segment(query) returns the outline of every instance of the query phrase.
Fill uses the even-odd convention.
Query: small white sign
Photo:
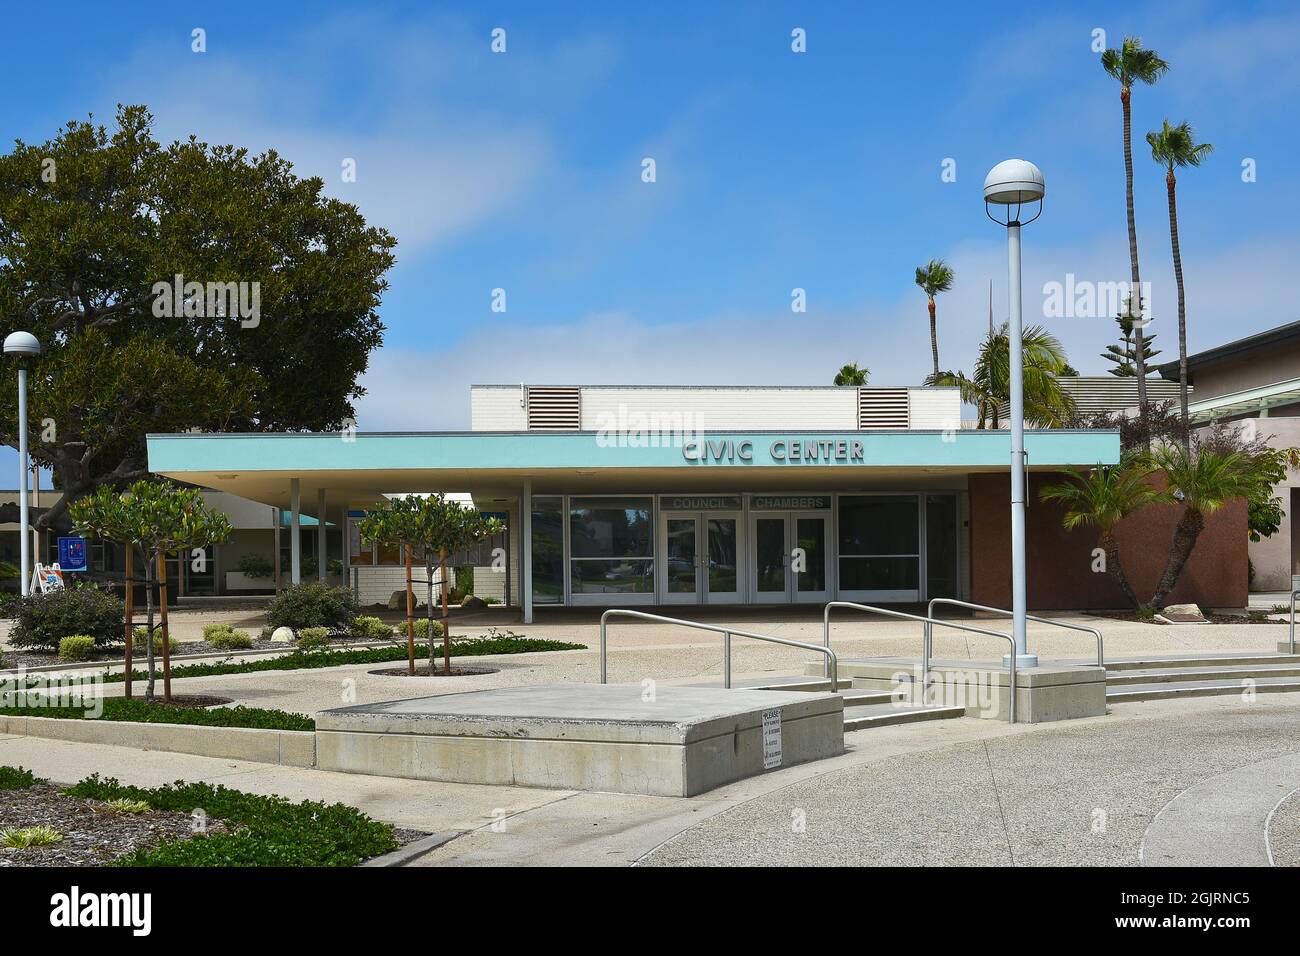
[[[762,712],[763,761],[763,770],[772,769],[780,766],[782,762],[782,742],[781,713],[780,709],[773,709]]]

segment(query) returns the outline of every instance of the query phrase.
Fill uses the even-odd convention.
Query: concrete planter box
[[[270,591],[274,589],[274,577],[270,576],[262,578],[253,578],[242,572],[236,571],[227,571],[225,575],[225,591]]]
[[[691,796],[768,770],[837,755],[843,751],[843,702],[840,695],[659,685],[655,700],[642,700],[642,685],[563,684],[505,688],[334,709],[317,714],[317,748],[319,769],[439,781],[605,791],[672,796]],[[779,757],[773,766],[765,763],[764,712],[779,711]]]
[[[73,719],[15,716],[0,716],[0,734],[34,737],[155,750],[290,766],[310,767],[315,765],[315,735],[309,731],[292,731],[251,728],[231,728],[85,719]]]

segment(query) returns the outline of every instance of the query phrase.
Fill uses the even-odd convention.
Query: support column
[[[326,491],[323,487],[318,490],[317,525],[317,549],[318,581],[324,583],[327,578],[327,531],[326,508]]]
[[[301,501],[300,478],[291,478],[290,483],[291,511],[290,540],[290,549],[291,583],[296,585],[301,583],[301,540],[300,535]]]
[[[532,495],[531,480],[525,480],[520,497],[520,550],[522,605],[523,611],[522,622],[527,625],[533,622],[532,541]]]

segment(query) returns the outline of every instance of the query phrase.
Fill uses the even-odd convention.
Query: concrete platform
[[[843,753],[843,701],[832,693],[744,690],[658,685],[651,701],[640,684],[569,683],[505,688],[354,706],[317,713],[317,765],[320,769],[450,782],[514,785],[687,797],[771,769]]]

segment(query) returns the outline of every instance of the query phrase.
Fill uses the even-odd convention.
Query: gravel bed
[[[63,840],[53,844],[16,850],[0,848],[0,866],[101,866],[138,849],[152,847],[167,840],[194,837],[193,820],[188,814],[157,810],[139,814],[116,812],[104,802],[68,796],[56,786],[38,784],[30,788],[0,791],[0,830],[47,825],[63,834]],[[224,832],[228,828],[222,820],[210,819],[207,823],[207,833]]]
[[[170,655],[170,660],[174,664],[196,656],[218,654],[231,655],[246,653],[251,650],[277,650],[292,651],[297,644],[254,639],[251,648],[233,650],[228,648],[217,648],[203,640],[182,642],[180,649]],[[57,653],[7,649],[2,652],[4,669],[31,668],[68,664],[59,660]],[[124,663],[124,651],[120,647],[95,655],[90,662],[108,665]],[[337,649],[345,649],[362,646],[361,642],[342,638],[332,640],[331,644]],[[143,670],[146,666],[146,658],[137,647],[133,653],[133,667]],[[155,654],[155,665],[161,670],[162,654]]]

